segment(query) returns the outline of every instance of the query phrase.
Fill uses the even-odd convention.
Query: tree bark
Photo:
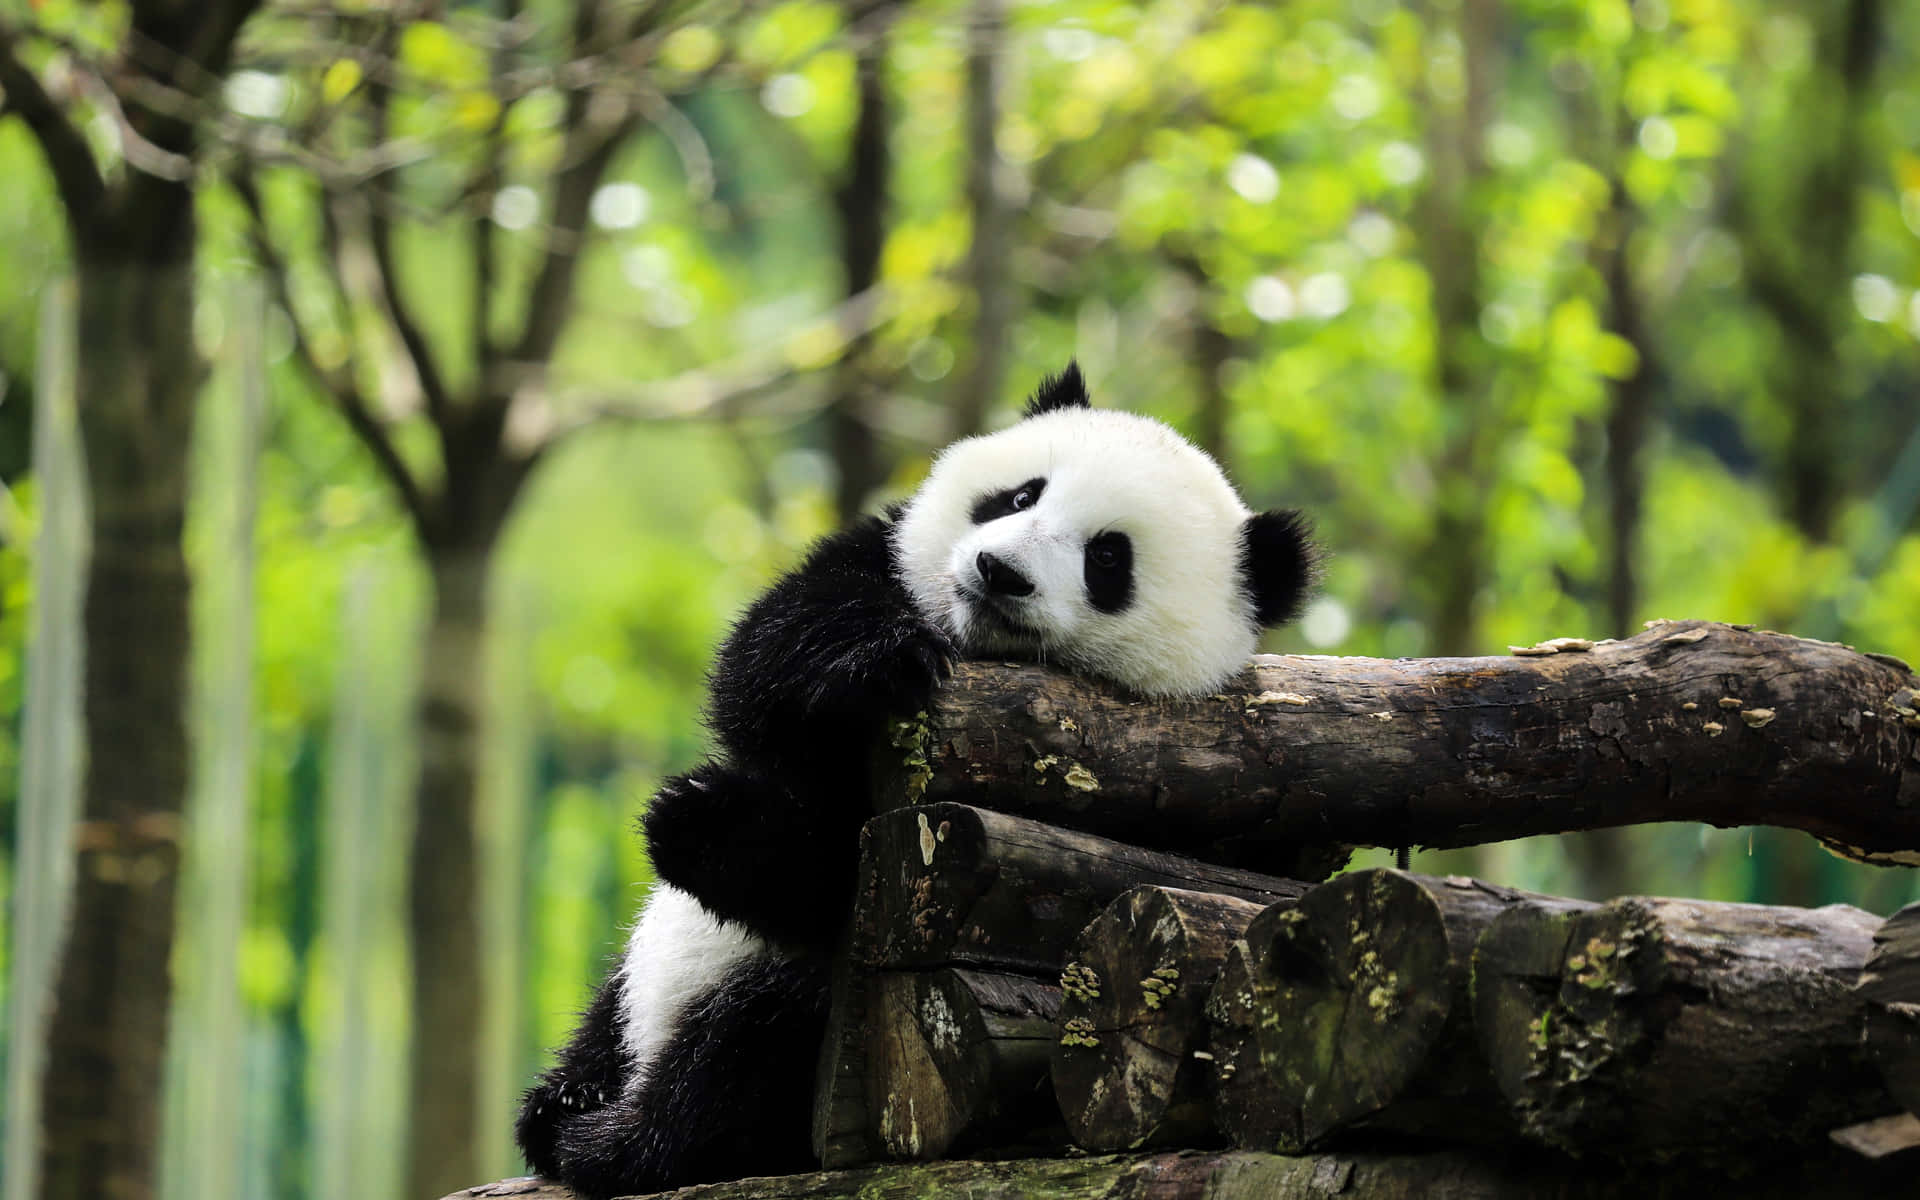
[[[1363,1125],[1370,1130],[1478,1142],[1508,1139],[1516,1132],[1474,1040],[1468,969],[1475,941],[1497,916],[1520,904],[1558,902],[1458,877],[1442,879],[1374,869],[1343,876],[1310,892],[1293,911],[1262,927],[1272,937],[1247,941],[1251,973],[1263,990],[1242,1002],[1252,1012],[1257,1061],[1239,1055],[1239,1071],[1258,1070],[1270,1077],[1261,1094],[1279,1105],[1274,1117],[1239,1121],[1274,1138],[1258,1148],[1296,1151],[1320,1145],[1334,1133]]]
[[[1772,824],[1812,831],[1842,853],[1884,861],[1920,861],[1920,682],[1903,662],[1834,645],[1705,622],[1662,623],[1632,639],[1544,655],[1427,660],[1262,656],[1221,695],[1146,704],[1107,686],[1032,666],[966,663],[894,760],[877,799],[882,806],[963,797],[1006,811],[1281,873],[1297,873],[1299,847],[1330,844],[1461,846],[1537,834],[1659,821],[1697,820],[1716,825]]]
[[[1047,1078],[1048,1056],[1060,1003],[1060,989],[1027,977],[961,969],[942,969],[925,972],[883,972],[869,979],[867,1031],[868,1105],[878,1142],[888,1158],[926,1161],[948,1157],[951,1152],[1031,1146],[1064,1146],[1065,1138]]]
[[[1874,947],[1856,989],[1867,1006],[1866,1043],[1892,1098],[1908,1112],[1920,1117],[1920,901],[1898,910],[1874,935]]]
[[[1084,930],[1061,977],[1060,1033],[1050,1051],[1053,1088],[1075,1144],[1098,1153],[1154,1146],[1202,1145],[1217,1141],[1207,1089],[1207,1028],[1202,1011],[1229,948],[1264,906],[1232,896],[1160,887],[1138,887],[1121,896]]]
[[[1473,991],[1477,1029],[1494,1077],[1529,1136],[1577,1154],[1653,1163],[1682,1159],[1734,1167],[1822,1143],[1829,1130],[1886,1114],[1895,1108],[1861,1046],[1866,1003],[1854,988],[1880,919],[1844,905],[1807,909],[1625,897],[1607,904],[1552,911],[1523,906],[1500,916],[1475,950]]]
[[[429,1195],[477,1172],[479,1054],[485,989],[477,986],[481,976],[478,804],[479,732],[485,693],[484,647],[487,618],[487,549],[430,551],[434,589],[418,702],[419,766],[409,880],[414,1026],[410,1043],[409,1195]]]

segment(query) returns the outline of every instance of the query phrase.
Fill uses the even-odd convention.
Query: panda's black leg
[[[656,794],[640,822],[657,878],[688,892],[714,913],[781,944],[826,948],[838,937],[848,909],[858,853],[858,831],[865,808],[862,796],[837,796],[824,800],[761,775],[710,762],[685,775],[669,779]]]
[[[620,1099],[565,1123],[559,1140],[560,1178],[584,1200],[665,1189],[694,1183],[805,1170],[815,1165],[809,1145],[813,1078],[827,1007],[828,971],[823,961],[757,959],[738,965],[715,990],[690,1007],[637,1095]]]
[[[621,1043],[619,964],[617,960],[566,1045],[560,1050],[557,1063],[542,1074],[538,1082],[525,1093],[515,1128],[515,1138],[529,1167],[538,1175],[557,1178],[562,1167],[555,1153],[562,1126],[583,1113],[598,1109],[619,1099],[629,1067]]]

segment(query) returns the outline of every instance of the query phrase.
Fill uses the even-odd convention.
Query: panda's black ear
[[[1031,417],[1059,409],[1075,407],[1091,407],[1083,378],[1076,361],[1070,361],[1066,368],[1058,374],[1046,377],[1026,405],[1025,416]]]
[[[1319,554],[1311,538],[1309,520],[1297,510],[1274,510],[1250,515],[1242,525],[1241,569],[1242,585],[1252,602],[1257,623],[1263,627],[1280,624],[1297,615],[1302,601],[1318,575]]]

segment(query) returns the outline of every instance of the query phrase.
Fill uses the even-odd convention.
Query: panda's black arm
[[[712,675],[709,721],[724,751],[720,759],[662,784],[641,823],[656,876],[692,894],[711,911],[782,944],[825,947],[836,937],[850,905],[860,825],[869,814],[869,750],[888,716],[923,709],[955,652],[944,635],[920,619],[896,576],[886,522],[873,517],[825,540],[749,609],[721,650]]]
[[[711,677],[709,722],[729,758],[738,765],[791,772],[848,771],[890,715],[908,715],[924,707],[956,654],[948,639],[919,616],[897,574],[886,520],[871,516],[817,544],[802,564],[781,578],[749,608],[719,652]],[[842,786],[860,782],[842,777]]]

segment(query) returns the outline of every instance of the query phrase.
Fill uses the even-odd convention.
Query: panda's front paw
[[[823,672],[810,682],[807,695],[809,711],[832,714],[863,713],[874,719],[911,713],[926,708],[940,683],[950,677],[960,653],[946,634],[933,626],[916,622],[893,638],[863,645],[850,652],[835,670]]]
[[[912,711],[925,707],[941,683],[951,677],[958,654],[957,648],[944,632],[931,625],[922,625],[902,642],[893,664],[896,674],[890,689],[898,711]]]

